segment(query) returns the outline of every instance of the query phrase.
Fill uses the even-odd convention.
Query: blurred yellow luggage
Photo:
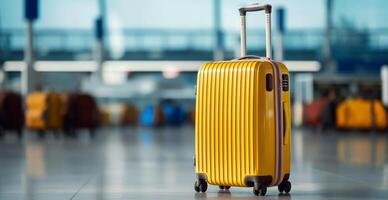
[[[336,123],[338,128],[345,129],[370,129],[374,128],[379,129],[386,129],[388,124],[387,118],[387,114],[384,107],[381,102],[382,101],[376,100],[367,100],[360,98],[353,99],[349,99],[342,102],[337,108],[336,114],[337,116]]]
[[[216,62],[204,64],[198,72],[197,83],[195,142],[195,160],[197,179],[193,188],[198,192],[205,192],[208,184],[217,185],[222,189],[227,189],[231,186],[246,187],[253,187],[254,194],[264,196],[269,186],[278,186],[279,192],[290,192],[291,184],[289,180],[291,160],[290,148],[291,144],[290,139],[291,131],[289,75],[287,67],[283,64],[271,59],[270,24],[271,5],[261,5],[256,4],[239,9],[242,22],[241,49],[242,57],[237,60]],[[247,11],[260,11],[265,9],[266,17],[266,30],[267,58],[261,58],[254,56],[246,56],[245,16]]]
[[[49,130],[58,129],[62,128],[63,118],[63,104],[60,95],[55,93],[41,92],[33,92],[27,96],[26,123],[27,128],[31,129],[44,131],[45,130]]]

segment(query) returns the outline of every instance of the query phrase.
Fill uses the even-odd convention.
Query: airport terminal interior
[[[356,1],[340,0],[268,0],[264,1],[242,0],[134,0],[0,0],[0,200],[48,200],[207,199],[374,199],[388,199],[388,26],[386,22],[388,2],[384,0]],[[271,60],[283,62],[289,72],[279,64]]]

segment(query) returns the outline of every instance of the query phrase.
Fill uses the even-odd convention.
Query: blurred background
[[[199,68],[204,63],[216,60],[228,60],[240,57],[239,7],[254,2],[246,0],[168,0],[164,1],[150,0],[137,1],[115,0],[0,0],[0,138],[0,199],[38,199],[50,197],[62,197],[75,199],[150,198],[157,196],[168,199],[203,198],[231,198],[223,193],[196,197],[192,191],[195,170],[192,166],[195,114],[195,85]],[[352,198],[351,192],[364,197],[387,197],[388,181],[388,150],[387,146],[388,120],[388,28],[386,8],[388,4],[385,0],[356,1],[340,0],[267,0],[273,7],[272,35],[274,59],[283,61],[290,69],[293,130],[293,169],[296,194],[305,193],[305,197]],[[248,16],[248,54],[265,56],[264,13],[254,13]],[[130,179],[138,176],[146,176],[139,182]]]

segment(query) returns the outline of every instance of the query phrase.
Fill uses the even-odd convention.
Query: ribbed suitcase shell
[[[275,87],[270,91],[266,91],[266,74],[274,74],[271,62],[264,60],[245,60],[241,61],[214,62],[202,65],[198,74],[197,83],[195,151],[196,163],[196,174],[206,174],[208,184],[227,186],[247,186],[246,177],[270,176],[275,177],[275,142],[274,93]],[[290,98],[289,91],[282,91],[285,122],[285,131],[283,144],[282,177],[290,173]],[[282,74],[289,74],[287,69],[283,64],[278,63]],[[274,178],[270,185],[274,185]]]

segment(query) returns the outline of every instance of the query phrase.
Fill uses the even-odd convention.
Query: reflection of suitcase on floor
[[[242,21],[242,58],[230,61],[209,63],[202,66],[198,74],[196,106],[196,130],[195,159],[197,179],[194,189],[198,192],[205,192],[208,184],[219,185],[221,189],[227,189],[231,186],[254,187],[254,195],[265,195],[268,186],[278,186],[280,192],[288,193],[291,189],[291,184],[288,180],[290,172],[290,136],[291,132],[290,119],[289,73],[285,65],[266,58],[259,58],[251,56],[245,56],[245,12],[251,11],[265,10],[267,19],[267,32],[266,36],[267,42],[267,57],[271,58],[270,37],[270,19],[271,5],[262,6],[254,5],[240,9],[240,13]]]
[[[62,128],[63,118],[63,112],[62,108],[63,104],[60,95],[55,93],[37,92],[33,92],[27,96],[26,124],[27,128],[37,130],[43,131],[48,130],[56,130]]]
[[[2,134],[2,131],[8,131],[6,130],[16,131],[19,137],[23,136],[22,135],[22,130],[24,121],[24,117],[22,109],[22,99],[20,95],[16,93],[10,92],[0,92],[0,134]]]
[[[376,100],[367,100],[359,98],[355,98],[357,99],[352,99],[346,100],[340,104],[337,108],[336,115],[337,115],[337,119],[336,123],[338,128],[345,129],[374,129],[372,128],[381,129],[386,129],[388,124],[387,118],[387,114],[384,107],[381,102],[382,101]]]

